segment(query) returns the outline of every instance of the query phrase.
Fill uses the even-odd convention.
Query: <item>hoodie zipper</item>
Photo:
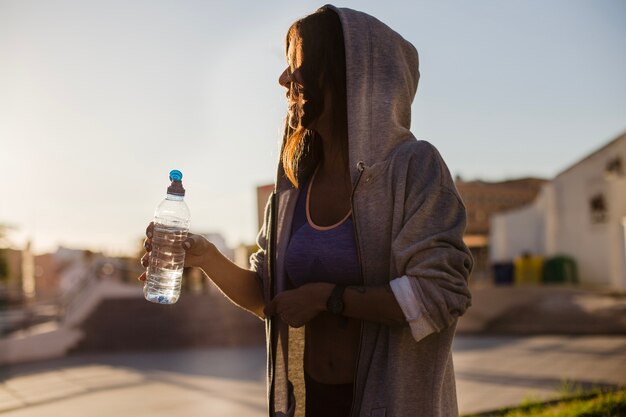
[[[268,239],[268,249],[266,254],[268,261],[269,300],[272,301],[274,294],[274,275],[275,261],[274,257],[275,245],[275,237],[276,231],[275,227],[276,221],[276,211],[277,193],[275,189],[271,197],[270,208],[270,223]],[[269,361],[269,385],[269,399],[268,403],[269,407],[270,415],[274,415],[274,396],[275,362],[274,358],[275,352],[273,351],[275,327],[272,322],[272,319],[268,318],[267,319],[269,330],[269,336],[270,342],[268,347]]]
[[[357,163],[357,167],[359,174],[352,189],[351,200],[351,207],[353,215],[353,220],[355,240],[359,265],[359,272],[361,277],[361,281],[365,286],[362,263],[361,252],[359,241],[358,225],[354,202],[354,194],[362,176],[365,168],[365,164],[362,160]],[[359,365],[363,335],[363,323],[361,320],[360,329],[359,343],[356,364],[353,376],[353,390],[351,410],[349,416],[352,417],[354,413],[356,402],[358,365]]]

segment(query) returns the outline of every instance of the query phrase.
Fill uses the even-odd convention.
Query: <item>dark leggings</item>
[[[321,383],[313,379],[305,372],[306,396],[305,417],[349,417],[352,403],[353,391],[353,383],[337,384],[329,384]]]

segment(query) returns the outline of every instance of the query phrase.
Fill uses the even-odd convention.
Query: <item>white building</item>
[[[490,231],[491,262],[509,261],[526,252],[547,257],[558,255],[570,256],[577,262],[579,279],[584,284],[615,289],[626,293],[626,132],[612,141],[559,174],[550,182],[544,185],[536,200],[531,204],[520,209],[492,216]]]

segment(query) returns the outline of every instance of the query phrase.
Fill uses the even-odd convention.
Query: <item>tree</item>
[[[8,263],[6,259],[6,250],[4,249],[0,249],[0,281],[4,281],[8,279],[9,273],[8,267]]]

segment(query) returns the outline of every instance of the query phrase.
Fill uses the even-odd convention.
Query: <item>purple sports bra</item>
[[[326,227],[317,226],[312,221],[309,210],[309,202],[311,185],[315,177],[315,172],[309,181],[302,184],[302,188],[297,201],[292,224],[291,236],[286,255],[285,266],[288,277],[294,287],[313,282],[325,282],[346,285],[359,285],[361,281],[360,272],[351,211],[339,222],[334,225]]]

